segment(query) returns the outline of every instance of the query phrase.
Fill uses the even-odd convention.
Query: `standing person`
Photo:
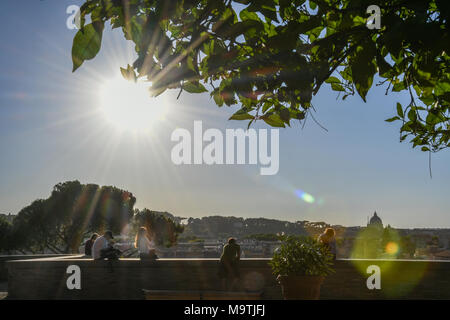
[[[87,256],[91,256],[92,254],[92,247],[95,241],[99,236],[97,233],[93,233],[88,241],[86,241],[85,246],[85,255]]]
[[[227,244],[223,247],[223,251],[220,260],[219,267],[219,271],[218,275],[222,280],[222,286],[224,290],[234,289],[236,283],[240,276],[239,273],[239,264],[241,253],[240,246],[236,242],[235,238],[229,238]],[[230,287],[227,286],[231,283]]]
[[[92,256],[94,260],[101,260],[106,258],[111,259],[117,259],[120,251],[116,249],[113,248],[113,240],[114,238],[111,231],[106,231],[103,236],[98,237],[95,241],[92,246]]]
[[[135,244],[135,248],[137,248],[139,253],[139,256],[141,260],[148,259],[156,259],[157,257],[156,252],[156,248],[152,235],[149,240],[149,234],[152,234],[152,232],[148,232],[146,228],[144,227],[140,227],[137,234],[136,233]]]
[[[326,228],[326,230],[318,237],[318,241],[327,247],[330,252],[333,256],[333,259],[336,260],[337,252],[336,247],[335,230],[332,228]]]

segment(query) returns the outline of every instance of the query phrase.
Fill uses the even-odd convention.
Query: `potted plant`
[[[287,236],[281,235],[280,239],[282,242],[281,246],[275,252],[272,259],[269,263],[272,268],[273,274],[277,276],[277,280],[281,286],[284,299],[319,299],[321,285],[325,277],[334,271],[331,267],[333,263],[333,257],[327,248],[310,237]]]

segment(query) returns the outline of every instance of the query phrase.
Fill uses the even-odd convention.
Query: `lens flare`
[[[399,245],[395,242],[389,242],[386,244],[385,251],[386,253],[390,255],[397,255],[399,252]]]
[[[366,227],[361,230],[356,236],[353,241],[353,246],[351,254],[351,262],[360,273],[363,278],[367,279],[369,274],[368,267],[372,265],[378,266],[381,271],[382,279],[381,295],[390,299],[398,299],[406,296],[418,286],[425,276],[428,266],[428,261],[422,261],[406,262],[397,259],[401,253],[401,237],[395,229],[389,227],[384,229],[380,228]]]
[[[299,189],[295,191],[295,193],[299,198],[308,203],[312,203],[311,204],[315,202],[315,198],[310,194],[307,193],[302,190]]]

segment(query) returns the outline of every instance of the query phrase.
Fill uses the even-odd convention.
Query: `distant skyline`
[[[153,122],[147,131],[134,132],[120,129],[109,120],[100,107],[102,87],[107,81],[119,75],[119,68],[133,62],[134,48],[124,39],[120,30],[105,29],[101,51],[94,60],[86,61],[80,69],[72,74],[71,45],[76,31],[66,28],[66,8],[73,3],[79,5],[84,1],[28,1],[26,5],[19,1],[5,0],[0,2],[0,19],[5,27],[1,29],[0,118],[0,213],[15,213],[38,198],[47,198],[55,184],[69,180],[113,186],[131,191],[137,198],[136,207],[169,212],[177,216],[196,217],[213,215],[270,218],[289,221],[308,220],[348,226],[361,226],[366,224],[367,217],[377,211],[385,223],[400,228],[450,228],[450,152],[446,150],[432,155],[433,179],[429,177],[428,154],[412,148],[410,143],[399,143],[399,124],[383,121],[394,115],[396,102],[409,104],[409,94],[384,94],[386,88],[374,86],[368,95],[366,104],[356,95],[343,101],[325,85],[313,100],[317,112],[313,115],[328,131],[322,129],[310,119],[303,129],[296,123],[290,128],[280,129],[280,165],[278,175],[261,177],[258,165],[173,165],[169,154],[175,143],[170,141],[170,134],[177,128],[186,128],[192,132],[194,120],[202,120],[205,128],[246,128],[247,121],[227,121],[239,106],[218,108],[208,94],[190,94],[183,92],[177,101],[178,90],[172,90],[155,99],[149,97],[149,107],[167,107],[163,120]],[[268,128],[264,123],[257,123],[254,128]]]
[[[367,216],[366,219],[367,219],[366,223],[360,224],[351,225],[333,224],[326,221],[319,221],[299,220],[291,221],[282,219],[261,217],[249,217],[231,216],[217,215],[201,216],[197,217],[181,216],[174,215],[174,217],[183,219],[182,222],[190,218],[196,218],[200,219],[206,217],[217,216],[238,218],[249,219],[266,219],[291,222],[296,223],[294,222],[306,221],[314,223],[315,222],[323,222],[327,223],[332,226],[341,226],[346,228],[357,227],[365,227],[368,225],[368,221],[373,214]],[[408,228],[396,227],[388,223],[384,224],[383,222],[383,228],[388,226],[397,229],[450,229],[449,227],[412,227]],[[11,215],[12,216],[17,215],[12,213],[0,213],[0,215],[4,215],[7,216]],[[150,209],[151,211],[160,212],[166,212],[168,211],[161,211]],[[167,212],[169,213],[171,214],[171,212]]]

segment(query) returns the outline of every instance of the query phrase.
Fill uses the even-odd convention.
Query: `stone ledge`
[[[159,290],[192,290],[215,291],[220,290],[220,280],[217,275],[218,267],[218,259],[160,259],[153,261],[141,261],[137,259],[121,259],[110,263],[106,261],[95,261],[77,256],[9,261],[7,265],[9,270],[8,288],[9,298],[16,299],[143,299],[142,289]],[[450,299],[450,261],[400,260],[390,260],[349,259],[335,261],[335,273],[327,277],[322,286],[321,299]],[[263,291],[262,299],[281,299],[281,290],[268,264],[271,259],[242,259],[240,263],[241,277],[241,290],[252,292]],[[369,265],[378,265],[381,269],[381,290],[369,290],[366,285],[366,281],[369,276],[365,271]],[[67,290],[66,281],[69,275],[66,270],[69,265],[78,265],[81,270],[81,290]]]
[[[57,259],[60,257],[65,257],[70,256],[72,255],[64,254],[39,254],[35,255],[0,255],[0,281],[6,281],[8,277],[8,271],[6,265],[6,261],[19,260],[39,259],[48,258],[52,258]]]

